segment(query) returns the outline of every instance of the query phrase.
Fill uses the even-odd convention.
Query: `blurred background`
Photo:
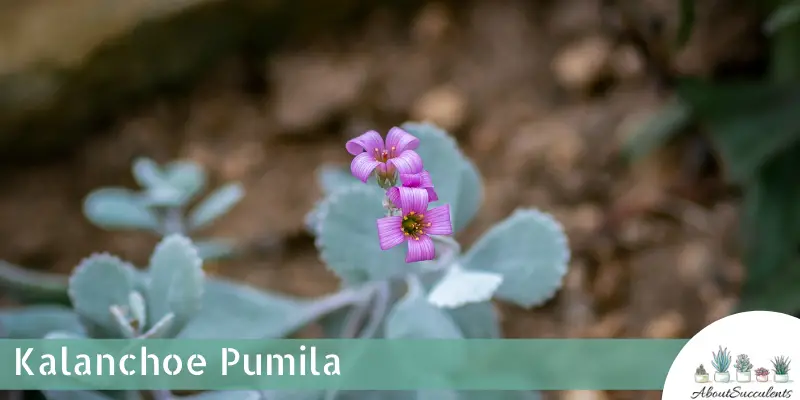
[[[408,120],[431,121],[450,131],[481,170],[487,188],[481,214],[459,240],[468,245],[484,230],[519,206],[536,207],[553,214],[565,225],[574,255],[563,291],[543,308],[528,311],[500,305],[507,337],[690,337],[705,325],[733,311],[744,275],[739,247],[739,190],[726,184],[724,169],[701,128],[687,125],[667,145],[631,163],[628,143],[672,100],[675,77],[690,76],[715,80],[763,75],[769,49],[759,27],[764,17],[743,0],[705,0],[693,2],[691,34],[682,46],[674,44],[685,23],[679,0],[371,0],[169,0],[2,0],[0,8],[0,258],[28,268],[66,273],[91,252],[108,251],[143,265],[157,239],[146,233],[106,232],[90,224],[81,213],[84,196],[99,186],[135,186],[130,170],[132,159],[144,155],[159,161],[191,159],[207,168],[213,184],[236,179],[246,185],[246,197],[230,214],[208,229],[208,234],[236,239],[244,249],[241,258],[209,265],[208,271],[290,294],[309,296],[335,291],[338,283],[319,261],[312,239],[304,230],[303,218],[321,194],[313,174],[321,163],[350,163],[344,141],[369,129],[385,130]],[[569,400],[660,398],[659,394],[578,392],[552,395]]]

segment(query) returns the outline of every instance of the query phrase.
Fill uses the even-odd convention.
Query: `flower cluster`
[[[404,242],[408,242],[407,263],[430,260],[435,259],[435,247],[431,235],[452,235],[449,204],[428,209],[430,202],[438,200],[430,174],[424,168],[423,162],[416,150],[420,145],[419,139],[400,128],[394,127],[388,133],[385,141],[377,131],[369,131],[347,142],[346,149],[350,154],[355,156],[351,164],[351,174],[365,183],[374,175],[380,187],[386,190],[386,200],[387,216],[377,220],[378,235],[381,249],[386,250],[394,247]]]

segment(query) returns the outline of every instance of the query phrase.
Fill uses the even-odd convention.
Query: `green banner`
[[[475,390],[661,390],[672,363],[687,340],[605,339],[549,339],[507,340],[0,340],[0,389],[111,390],[181,389],[188,390],[293,389],[391,390],[438,389]]]

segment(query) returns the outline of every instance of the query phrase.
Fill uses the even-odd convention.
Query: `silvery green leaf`
[[[169,338],[175,317],[175,314],[169,313],[156,323],[146,332],[139,338],[148,339],[152,339]]]
[[[540,400],[541,396],[539,392],[533,391],[459,391],[460,400]]]
[[[111,305],[109,309],[117,328],[121,333],[124,338],[131,339],[136,337],[137,333],[134,329],[130,322],[130,320],[127,316],[125,311],[120,306],[116,305]]]
[[[405,391],[393,390],[354,390],[352,391],[342,391],[338,393],[335,400],[416,400],[417,392],[412,390]]]
[[[258,391],[207,391],[201,393],[189,396],[176,397],[176,399],[201,400],[272,400],[272,397],[265,397]]]
[[[416,391],[415,400],[460,400],[459,392],[455,390],[449,390],[444,389],[440,390],[420,390]]]
[[[84,214],[91,222],[101,228],[110,229],[123,228],[156,230],[160,227],[158,217],[147,206],[139,195],[127,189],[121,188],[104,188],[91,192],[84,201]]]
[[[54,331],[47,333],[44,337],[44,339],[62,340],[65,339],[85,339],[86,337],[80,334],[74,332],[66,331]]]
[[[146,313],[146,302],[144,298],[141,293],[137,291],[134,291],[129,294],[129,299],[128,303],[130,311],[131,317],[136,320],[137,324],[142,327],[148,324]]]
[[[319,236],[320,223],[322,216],[325,210],[321,207],[327,203],[324,201],[317,201],[310,211],[305,215],[304,220],[304,224],[307,232],[315,236]]]
[[[176,335],[195,315],[199,310],[203,294],[204,278],[204,273],[202,269],[202,261],[198,255],[196,249],[188,238],[180,235],[170,235],[162,240],[156,247],[150,261],[149,270],[150,280],[147,293],[148,309],[148,321],[154,322],[159,321],[172,312],[176,317],[167,333],[168,338]]]
[[[84,329],[77,315],[72,309],[60,306],[42,305],[38,306],[29,306],[22,308],[0,310],[0,337],[12,339],[40,339],[50,332],[55,331],[66,331],[81,335],[85,333]]]
[[[460,307],[466,304],[482,302],[490,300],[495,292],[501,284],[503,280],[503,276],[497,273],[481,271],[471,271],[465,270],[457,264],[453,264],[447,271],[440,281],[433,287],[428,296],[428,300],[434,305],[443,308],[455,308]]]
[[[484,339],[494,339],[501,338],[501,330],[499,316],[493,304],[488,302],[474,303],[469,304],[456,308],[446,310],[448,314],[453,320],[459,328],[465,338]]]
[[[322,165],[317,171],[317,179],[324,194],[327,195],[332,193],[344,187],[355,184],[360,185],[364,185],[357,178],[353,177],[348,167],[342,167],[327,165]]]
[[[318,390],[266,390],[261,392],[263,400],[323,400],[326,391]],[[336,400],[343,400],[338,395]]]
[[[239,183],[230,183],[217,189],[210,194],[199,204],[193,209],[189,216],[189,222],[191,229],[197,229],[205,227],[232,209],[244,196],[244,187]]]
[[[136,281],[136,271],[131,265],[116,257],[104,253],[93,255],[83,260],[74,270],[69,279],[68,293],[74,307],[92,337],[101,338],[112,338],[119,337],[123,334],[110,310],[112,305],[126,305],[128,301],[128,294],[135,289]]]
[[[54,303],[68,305],[69,301],[67,294],[67,290],[68,280],[66,276],[60,274],[37,271],[25,268],[0,260],[0,290],[6,295],[19,301],[23,304],[43,303],[52,304]]]
[[[552,297],[561,286],[563,277],[566,273],[570,255],[567,238],[560,224],[550,215],[531,209],[519,209],[506,219],[493,227],[480,238],[462,258],[461,264],[468,270],[496,272],[503,275],[504,279],[495,295],[498,298],[529,308],[543,303]]]
[[[165,185],[148,188],[143,192],[142,201],[145,204],[149,207],[179,207],[185,203],[184,195],[180,190],[169,185],[165,183]]]
[[[211,239],[205,240],[196,241],[194,244],[197,249],[200,258],[207,261],[224,259],[232,257],[235,254],[236,250],[235,244],[231,241],[220,239]]]
[[[451,219],[456,233],[467,226],[477,211],[482,200],[482,183],[475,167],[466,158],[462,153],[453,137],[439,127],[429,123],[409,123],[402,124],[402,128],[420,140],[420,145],[416,150],[423,160],[426,170],[430,173],[439,201],[432,203],[431,207],[443,204],[450,204],[451,210]]]
[[[458,232],[464,229],[476,216],[482,204],[484,196],[483,190],[483,181],[477,168],[472,161],[466,159],[464,160],[459,189],[458,200],[455,205],[451,205],[451,212],[453,216],[454,231]]]
[[[205,186],[207,179],[205,171],[196,163],[189,161],[173,161],[164,166],[163,173],[168,183],[173,187],[181,191],[184,201],[188,201],[202,191]]]
[[[443,310],[428,302],[422,287],[417,284],[410,283],[408,291],[404,297],[394,305],[387,317],[385,329],[385,336],[389,339],[463,339],[462,333],[449,315]]]
[[[47,390],[42,392],[47,400],[113,400],[113,397],[110,397],[100,392],[94,391],[82,391],[78,390],[74,391],[55,391]]]
[[[145,157],[135,159],[132,165],[132,173],[134,178],[139,186],[145,189],[155,187],[162,186],[166,184],[162,171],[158,164],[152,159]]]
[[[384,194],[378,187],[362,186],[351,186],[333,193],[326,198],[324,207],[326,211],[319,222],[319,235],[317,244],[320,249],[321,257],[330,269],[348,284],[353,284],[370,280],[379,280],[409,272],[414,265],[405,263],[406,244],[402,244],[385,251],[380,249],[377,230],[377,220],[385,216],[385,211],[382,205]]]
[[[255,289],[245,285],[216,278],[207,278],[200,311],[181,333],[179,338],[196,339],[221,339],[230,338],[233,331],[238,339],[251,339],[282,338],[311,321],[309,316],[305,314],[310,302]]]

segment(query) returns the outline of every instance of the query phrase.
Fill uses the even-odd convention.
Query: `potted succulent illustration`
[[[753,366],[750,360],[748,355],[744,354],[739,354],[737,357],[734,367],[736,371],[736,378],[737,382],[742,382],[742,383],[751,381],[751,371]]]
[[[780,356],[772,360],[774,376],[774,381],[777,383],[785,383],[789,381],[788,373],[790,369],[790,359],[784,356]]]
[[[769,371],[765,368],[762,367],[755,370],[756,380],[759,382],[767,382],[768,380]]]
[[[696,369],[695,378],[695,382],[700,383],[705,383],[709,382],[709,375],[702,364]]]
[[[716,371],[714,375],[714,381],[722,383],[726,383],[730,381],[730,373],[728,372],[732,359],[730,352],[726,348],[724,349],[720,346],[717,352],[712,352],[712,365]]]

